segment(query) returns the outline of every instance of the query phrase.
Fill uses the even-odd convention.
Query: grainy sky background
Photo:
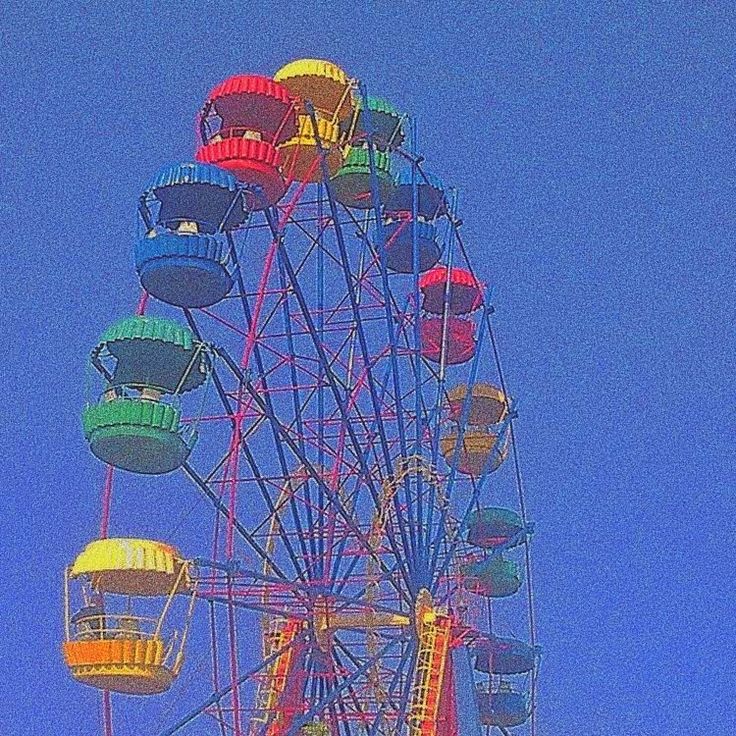
[[[4,734],[90,736],[97,731],[97,697],[69,679],[61,661],[61,570],[97,531],[102,469],[87,452],[80,428],[86,353],[106,324],[130,310],[138,291],[132,258],[135,198],[160,163],[192,158],[195,113],[212,84],[235,72],[272,73],[291,58],[330,57],[378,93],[419,117],[423,152],[434,171],[460,189],[465,235],[485,278],[494,284],[498,328],[510,384],[520,403],[519,433],[532,516],[537,524],[535,551],[539,635],[545,651],[540,684],[540,734],[692,736],[735,733],[734,698],[734,387],[734,154],[736,15],[732,2],[616,2],[338,3],[223,2],[7,3],[0,14],[2,277],[3,338],[1,508],[2,590],[0,731]],[[116,508],[118,523],[131,510]]]

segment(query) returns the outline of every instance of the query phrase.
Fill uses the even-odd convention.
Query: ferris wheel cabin
[[[182,423],[180,396],[199,387],[207,378],[210,362],[204,345],[197,340],[189,329],[163,318],[133,316],[116,323],[104,333],[92,353],[91,362],[104,376],[105,387],[100,401],[87,406],[83,414],[84,432],[93,454],[105,463],[134,473],[161,474],[173,471],[185,462],[197,438],[196,429]]]
[[[92,687],[133,695],[150,695],[163,692],[169,688],[181,669],[194,598],[194,587],[189,574],[189,563],[183,560],[175,548],[160,542],[138,539],[98,539],[87,545],[67,571],[65,587],[66,612],[66,635],[62,650],[66,664],[75,679]],[[175,615],[180,616],[178,627],[170,628],[167,620]],[[187,599],[182,609],[174,603],[175,596]]]

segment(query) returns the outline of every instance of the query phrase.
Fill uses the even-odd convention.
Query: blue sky
[[[732,443],[734,420],[734,149],[736,13],[730,3],[626,2],[367,3],[359,9],[325,3],[210,3],[39,4],[22,2],[4,11],[2,50],[2,250],[4,345],[0,545],[7,568],[2,578],[3,644],[1,729],[7,734],[94,734],[96,700],[68,679],[59,657],[61,569],[96,531],[102,469],[88,454],[80,429],[86,354],[103,327],[132,308],[137,286],[132,259],[135,198],[160,163],[191,158],[195,113],[212,84],[237,71],[271,74],[288,60],[306,55],[333,59],[378,93],[419,117],[423,152],[434,171],[460,189],[464,233],[494,290],[498,329],[510,384],[520,402],[519,432],[531,513],[536,522],[535,557],[539,636],[546,651],[540,688],[540,733],[695,735],[734,731],[733,697],[734,465]]]

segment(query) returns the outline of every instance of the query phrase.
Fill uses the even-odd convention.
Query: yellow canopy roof
[[[504,401],[504,395],[501,389],[488,383],[478,382],[473,385],[472,394],[475,397],[494,398],[500,401]],[[449,399],[461,399],[465,397],[468,389],[467,384],[461,384],[456,386],[448,392]]]
[[[179,579],[181,568],[184,563],[179,552],[172,546],[162,542],[142,539],[126,538],[98,539],[88,544],[71,566],[70,577],[89,575],[92,579],[93,587],[98,591],[127,595],[150,596],[170,594]],[[185,572],[178,590],[188,587],[189,580]]]
[[[274,80],[282,84],[293,94],[303,101],[310,100],[314,106],[316,111],[329,118],[335,117],[340,120],[345,120],[351,115],[353,107],[352,96],[350,92],[351,80],[341,68],[329,61],[314,59],[300,59],[287,64],[276,72]]]
[[[506,397],[501,389],[489,383],[475,383],[472,389],[472,399],[470,403],[469,425],[486,425],[499,423],[505,418],[508,408],[508,403]],[[467,384],[461,384],[451,389],[447,394],[450,404],[456,404],[455,409],[461,411],[468,389]],[[459,413],[456,419],[460,418]]]

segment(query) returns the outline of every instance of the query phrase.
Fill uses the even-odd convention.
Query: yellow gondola
[[[315,182],[323,179],[316,140],[311,118],[304,103],[309,102],[313,105],[317,126],[317,134],[323,148],[327,153],[327,164],[330,178],[338,171],[343,161],[343,154],[339,147],[340,133],[339,125],[352,117],[354,107],[352,94],[353,82],[341,68],[329,61],[313,59],[300,59],[285,65],[274,76],[274,80],[284,86],[298,101],[298,134],[279,144],[282,160],[282,170],[287,180]]]
[[[116,538],[95,540],[87,546],[65,573],[65,613],[66,633],[63,649],[65,661],[75,679],[93,687],[127,694],[148,695],[166,691],[178,675],[183,663],[185,645],[193,610],[195,587],[190,575],[190,564],[170,545],[152,540]],[[167,623],[177,593],[188,598],[179,628],[171,629]],[[82,606],[72,613],[72,585],[80,589]],[[151,601],[145,606],[146,598],[160,598],[162,603]],[[140,614],[139,609],[146,610],[146,615]],[[146,608],[155,611],[151,616]]]

